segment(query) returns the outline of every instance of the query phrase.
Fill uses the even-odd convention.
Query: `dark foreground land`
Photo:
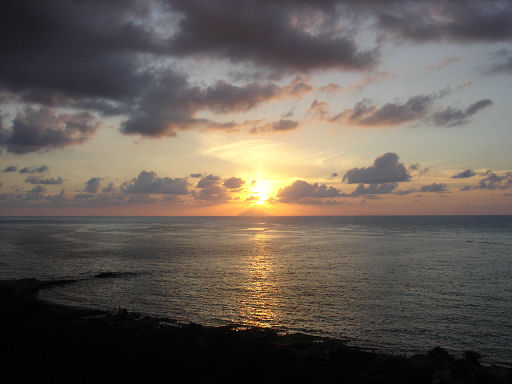
[[[511,368],[479,365],[477,353],[466,353],[464,357],[455,359],[439,347],[426,354],[407,358],[367,352],[346,346],[342,341],[297,334],[282,335],[269,329],[226,327],[206,327],[194,324],[183,325],[169,320],[152,318],[124,311],[114,314],[68,307],[42,302],[35,297],[39,289],[64,282],[44,282],[33,279],[0,282],[0,344],[7,357],[0,362],[0,373],[3,378],[10,377],[16,383],[27,379],[33,382],[140,382],[144,383],[163,382],[195,382],[199,381],[218,382],[260,382],[414,383],[512,383]]]

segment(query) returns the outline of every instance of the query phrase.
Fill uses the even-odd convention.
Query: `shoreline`
[[[302,381],[376,383],[382,382],[407,383],[512,383],[512,368],[480,365],[477,352],[466,352],[462,358],[455,358],[439,347],[424,354],[407,357],[371,352],[347,345],[341,340],[302,334],[283,334],[273,329],[232,325],[219,327],[206,326],[149,316],[121,309],[117,313],[66,306],[37,299],[37,292],[41,289],[74,282],[70,280],[43,281],[34,279],[0,281],[0,342],[10,350],[4,366],[22,379],[49,379],[54,381],[103,382],[118,382],[136,379],[152,382],[167,382],[182,376],[188,381],[218,378],[224,380],[238,380],[244,382],[291,382]]]

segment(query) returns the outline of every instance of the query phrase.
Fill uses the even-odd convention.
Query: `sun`
[[[269,181],[260,178],[255,181],[250,190],[253,195],[257,200],[254,202],[258,205],[263,205],[269,198],[271,193],[272,183]]]

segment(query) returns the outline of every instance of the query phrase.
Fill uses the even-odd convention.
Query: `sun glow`
[[[271,195],[272,183],[269,181],[259,178],[254,182],[254,184],[250,190],[253,195],[255,199],[255,203],[259,205],[263,205],[268,200]]]

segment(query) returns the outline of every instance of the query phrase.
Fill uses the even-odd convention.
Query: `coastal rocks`
[[[95,275],[94,274],[94,278],[104,279],[113,278],[117,278],[131,276],[135,276],[136,274],[137,273],[129,272],[102,272]]]
[[[3,375],[16,374],[20,381],[79,382],[173,382],[178,377],[187,377],[187,382],[209,381],[263,383],[275,382],[284,383],[308,382],[426,384],[511,384],[512,380],[511,368],[481,366],[477,352],[467,352],[458,359],[439,347],[427,353],[408,358],[370,352],[347,346],[343,341],[300,334],[282,334],[274,330],[255,327],[209,327],[191,323],[183,324],[163,319],[152,318],[122,310],[115,314],[104,312],[83,310],[41,302],[32,294],[33,290],[46,285],[34,279],[0,284],[0,343],[9,347],[9,354],[3,363]]]

